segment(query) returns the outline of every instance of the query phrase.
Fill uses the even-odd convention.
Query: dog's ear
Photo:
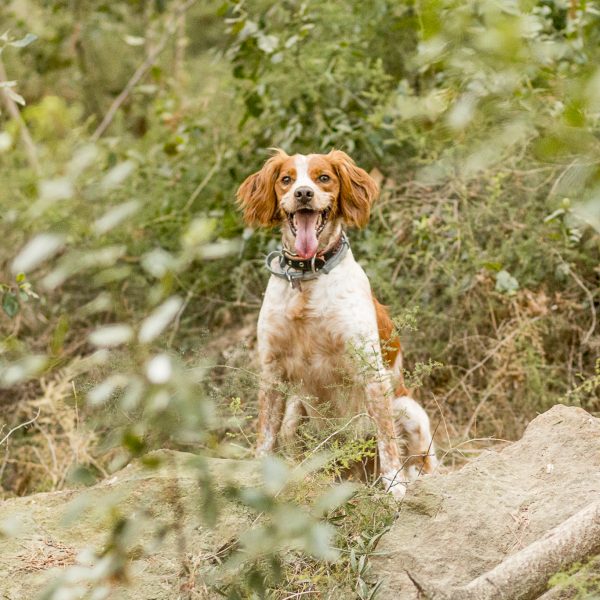
[[[340,180],[340,194],[339,201],[341,214],[345,223],[351,226],[363,227],[369,222],[370,209],[379,192],[377,184],[366,171],[356,166],[353,160],[343,151],[333,150],[328,154]]]
[[[237,200],[243,211],[243,216],[246,224],[251,225],[270,226],[276,224],[280,219],[278,212],[275,184],[282,164],[287,155],[279,149],[276,154],[268,159],[261,170],[251,175],[241,184],[236,194]]]

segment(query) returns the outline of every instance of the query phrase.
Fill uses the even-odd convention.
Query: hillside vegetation
[[[0,96],[0,447],[0,492],[5,498],[95,484],[139,457],[149,470],[160,465],[160,448],[197,453],[194,471],[203,491],[197,510],[209,527],[221,512],[207,458],[249,458],[253,444],[257,385],[253,329],[268,274],[263,267],[263,256],[278,243],[277,231],[243,229],[234,193],[246,176],[260,167],[272,146],[303,153],[343,149],[382,183],[368,228],[349,232],[354,254],[366,271],[378,298],[389,307],[404,343],[408,381],[431,417],[445,470],[454,469],[485,450],[519,438],[529,420],[558,402],[600,413],[597,310],[600,269],[600,4],[554,0],[519,2],[428,0],[417,2],[336,0],[295,2],[180,0],[67,1],[12,0],[0,6]],[[373,455],[374,444],[336,434],[333,426],[326,445],[307,427],[291,461],[271,457],[261,467],[262,486],[250,489],[232,484],[227,496],[257,517],[249,533],[217,559],[244,576],[222,581],[220,591],[230,598],[354,593],[373,599],[379,587],[366,573],[366,558],[396,514],[393,504],[374,484],[332,486],[353,463]],[[106,544],[96,551],[104,566],[86,580],[90,591],[130,577],[127,565],[135,553],[152,551],[136,543],[136,517],[106,506]],[[156,533],[155,543],[178,532],[177,491],[172,525]],[[204,597],[198,582],[182,587],[181,597]],[[181,548],[181,568],[189,575],[193,561]]]

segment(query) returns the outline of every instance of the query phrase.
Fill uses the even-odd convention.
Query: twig
[[[221,158],[222,157],[218,156],[214,164],[200,183],[193,192],[190,197],[187,201],[184,207],[185,212],[189,209],[195,200],[212,178],[220,166]]]
[[[0,446],[1,445],[6,441],[7,441],[11,434],[18,430],[19,429],[27,426],[35,422],[39,416],[41,410],[38,406],[38,411],[36,415],[31,419],[30,420],[19,425],[11,429],[0,442]]]
[[[467,438],[469,436],[470,430],[474,424],[481,409],[485,403],[496,390],[500,385],[501,382],[497,382],[494,386],[487,390],[487,391],[482,397],[470,418],[468,423],[464,430],[463,437]]]
[[[514,330],[497,344],[488,354],[476,364],[468,370],[458,383],[449,390],[444,396],[444,400],[450,397],[451,394],[459,388],[464,381],[474,372],[482,366],[497,353],[499,349],[524,329],[525,325],[529,325],[539,320],[541,315],[530,320],[524,325]]]
[[[371,418],[371,416],[366,413],[360,413],[355,415],[350,419],[339,429],[335,431],[316,446],[299,464],[295,469],[299,468],[313,455],[330,440],[337,435],[343,431],[354,421],[359,418],[365,418],[363,417]]]
[[[294,593],[283,598],[283,600],[291,600],[295,598],[299,598],[301,596],[312,594],[319,594],[320,596],[320,592],[316,590],[306,590],[304,591],[299,591],[301,592]]]
[[[483,438],[472,438],[464,441],[454,446],[452,446],[447,450],[444,453],[440,459],[440,462],[444,460],[447,455],[464,445],[470,443],[484,441],[492,442],[511,443],[511,441],[506,439],[491,437],[485,437]]]
[[[27,155],[28,161],[32,169],[39,175],[40,169],[39,162],[37,156],[37,151],[31,135],[16,103],[9,95],[6,90],[2,90],[2,94],[8,111],[10,115],[19,125],[21,137]],[[7,76],[4,65],[0,56],[0,83],[7,81]]]
[[[590,305],[590,309],[592,320],[590,327],[582,340],[583,345],[587,344],[591,335],[595,332],[597,320],[595,307],[594,304],[594,297],[592,293],[570,267],[558,252],[555,253],[561,261],[567,268],[569,273],[572,277],[577,285],[583,290],[587,297]]]
[[[100,137],[104,134],[112,122],[117,112],[123,103],[137,84],[147,73],[160,55],[166,47],[170,38],[178,28],[179,17],[189,9],[197,0],[187,0],[184,4],[177,9],[171,19],[162,38],[159,42],[152,50],[141,65],[136,70],[122,91],[115,99],[111,105],[102,121],[91,137],[92,142],[97,142]]]
[[[174,322],[171,333],[168,340],[167,345],[168,348],[171,348],[180,325],[180,321],[183,313],[188,305],[192,297],[193,297],[195,285],[188,292],[184,301],[177,313]]]

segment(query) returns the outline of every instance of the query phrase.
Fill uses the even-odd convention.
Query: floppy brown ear
[[[249,225],[271,226],[279,221],[275,184],[283,161],[287,156],[283,151],[279,150],[277,154],[268,159],[261,170],[249,176],[241,185],[237,191],[236,197],[242,209],[245,222]]]
[[[379,191],[377,184],[365,170],[356,166],[353,160],[343,151],[334,150],[328,154],[340,179],[341,188],[339,201],[341,213],[345,223],[352,226],[363,227],[368,223],[371,205],[378,195]]]

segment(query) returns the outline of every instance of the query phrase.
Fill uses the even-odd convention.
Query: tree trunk
[[[502,563],[465,585],[448,592],[433,592],[415,582],[424,594],[433,600],[524,600],[537,597],[545,591],[549,579],[555,574],[565,570],[578,561],[582,561],[600,552],[600,502],[595,502],[580,511],[519,552],[506,558]]]

